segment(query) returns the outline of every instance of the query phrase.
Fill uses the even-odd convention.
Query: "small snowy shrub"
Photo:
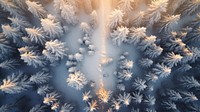
[[[66,81],[69,86],[74,88],[78,90],[80,90],[87,84],[87,80],[84,75],[85,74],[83,74],[79,71],[75,72],[73,74],[69,74],[69,75]]]

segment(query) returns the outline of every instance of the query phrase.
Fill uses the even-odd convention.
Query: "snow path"
[[[96,85],[96,89],[98,89],[101,83],[103,83],[104,87],[110,90],[115,90],[115,76],[111,76],[114,71],[116,67],[114,63],[111,63],[111,64],[104,67],[100,67],[100,59],[103,57],[113,57],[108,54],[110,53],[114,56],[119,56],[117,55],[116,54],[117,50],[116,49],[108,39],[109,35],[109,29],[107,26],[108,15],[110,14],[111,10],[111,0],[101,0],[100,3],[100,9],[97,11],[98,15],[98,27],[94,32],[92,36],[92,40],[95,46],[96,46],[96,50],[95,55],[91,57],[89,56],[85,57],[85,59],[83,62],[83,66],[82,71],[86,71],[87,72],[86,75],[87,78],[93,81],[95,81]],[[103,74],[108,75],[108,77],[103,77]],[[100,68],[102,71],[101,73],[99,70]]]

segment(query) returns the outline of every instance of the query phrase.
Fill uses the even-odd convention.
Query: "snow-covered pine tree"
[[[56,39],[56,40],[47,41],[45,44],[45,48],[48,52],[54,56],[55,56],[62,59],[65,55],[66,57],[66,51],[69,49],[65,48],[64,42],[63,44],[61,41],[60,41]]]
[[[129,34],[129,28],[122,26],[121,27],[117,27],[117,30],[113,30],[115,31],[111,33],[111,38],[114,38],[112,40],[114,43],[115,44],[118,46],[120,46],[122,43],[127,41],[127,38]]]
[[[8,40],[4,37],[3,33],[0,33],[0,59],[2,59],[9,56],[14,52],[14,48],[11,47],[9,43],[9,41],[6,41]]]
[[[176,105],[173,101],[169,100],[165,101],[164,100],[161,104],[163,107],[164,108],[168,110],[175,110],[173,111],[177,110],[177,106]]]
[[[133,68],[134,64],[135,63],[131,60],[126,59],[122,61],[121,62],[119,68],[122,69],[129,69],[129,70]]]
[[[30,80],[29,82],[28,77],[21,72],[17,72],[19,73],[13,73],[12,75],[8,75],[6,79],[3,79],[2,83],[3,82],[0,86],[0,90],[6,93],[11,94],[20,93],[28,89],[31,85],[30,84]]]
[[[31,40],[29,40],[31,39],[26,36],[22,36],[24,37],[21,37],[23,42],[20,47],[23,46],[29,46],[27,45],[31,46],[35,44],[34,42],[33,44]]]
[[[119,111],[119,110],[121,107],[121,102],[116,99],[113,98],[111,101],[112,106],[111,104],[111,106],[115,111]]]
[[[151,26],[155,24],[153,23],[157,23],[161,18],[162,13],[165,13],[167,10],[168,0],[154,0],[156,1],[152,1],[152,2],[149,6],[148,10],[147,10],[145,18],[147,25],[147,26]]]
[[[144,27],[137,28],[133,27],[131,28],[130,29],[130,36],[128,38],[129,41],[128,42],[135,44],[137,44],[143,39],[146,37],[146,28]]]
[[[39,66],[43,66],[44,64],[43,60],[41,59],[43,59],[42,56],[36,55],[38,54],[32,51],[28,51],[28,52],[21,53],[21,55],[20,55],[22,60],[26,63],[28,64],[26,65],[33,66],[36,68]]]
[[[57,102],[53,102],[51,105],[51,110],[55,111],[59,110],[60,106],[60,102],[56,101]]]
[[[118,73],[119,75],[117,76],[121,79],[127,80],[126,81],[131,79],[133,74],[130,70],[123,70],[123,71]]]
[[[65,0],[55,0],[53,1],[55,10],[56,10],[59,14],[61,10],[64,4],[65,6],[66,2]]]
[[[28,23],[29,22],[22,19],[23,18],[15,17],[8,17],[8,18],[12,23],[11,22],[12,27],[19,27],[19,29],[24,30],[24,28],[32,26]]]
[[[46,59],[47,57],[47,61],[48,60],[52,63],[58,61],[59,59],[60,58],[54,55],[56,54],[53,54],[47,50],[46,49],[42,51],[42,53],[45,57]]]
[[[9,12],[12,16],[19,17],[23,16],[22,15],[22,13],[20,9],[18,9],[20,8],[16,6],[15,3],[10,0],[0,0],[0,5],[4,10]]]
[[[183,57],[182,62],[185,63],[189,62],[192,63],[196,62],[198,58],[199,60],[200,56],[200,49],[197,47],[189,47],[189,52]]]
[[[132,98],[130,93],[128,93],[124,92],[123,94],[119,94],[118,99],[118,100],[124,104],[126,106],[130,105]]]
[[[124,12],[127,14],[133,10],[132,3],[135,1],[133,0],[119,0],[119,8]]]
[[[12,2],[16,4],[18,8],[22,9],[24,11],[28,10],[27,9],[27,4],[24,2],[27,0],[11,0]]]
[[[46,16],[46,11],[40,3],[38,2],[27,0],[26,3],[28,7],[28,10],[36,17],[41,18],[45,18]]]
[[[155,58],[159,56],[160,56],[163,51],[163,47],[162,49],[161,47],[154,44],[153,45],[148,47],[145,51],[144,54],[150,58],[150,59]]]
[[[147,81],[139,78],[136,78],[134,81],[132,86],[136,89],[134,90],[143,91],[147,88],[146,82]]]
[[[161,27],[159,31],[160,32],[164,31],[165,33],[169,33],[175,30],[177,26],[180,19],[180,15],[167,15],[169,16],[164,16],[162,20],[161,18]]]
[[[142,58],[139,62],[142,67],[148,67],[146,68],[151,67],[152,63],[153,65],[153,60],[152,60],[148,58]]]
[[[192,69],[192,66],[188,64],[185,64],[183,65],[177,69],[179,71],[183,73],[184,72],[188,71],[188,70]]]
[[[177,101],[181,99],[182,99],[182,97],[180,93],[174,90],[168,90],[163,94],[166,94],[169,98],[169,99],[173,101]]]
[[[148,72],[150,73],[145,74],[146,79],[149,81],[156,82],[158,80],[158,76],[154,73]]]
[[[199,9],[200,5],[200,0],[188,0],[181,6],[183,7],[180,7],[181,16],[187,16],[192,14]]]
[[[28,52],[32,50],[34,51],[34,50],[38,51],[34,48],[36,47],[29,46],[25,46],[25,47],[18,48],[19,53],[22,54],[26,52]]]
[[[183,39],[177,38],[173,36],[172,37],[170,36],[171,37],[166,38],[165,44],[164,42],[163,44],[164,46],[167,51],[172,51],[176,53],[180,53],[180,54],[184,52],[186,52],[184,51],[188,49],[187,47],[186,49],[186,44],[181,40]],[[177,35],[177,33],[176,32],[172,32],[172,34],[170,35]]]
[[[198,101],[199,100],[197,96],[198,95],[196,95],[192,92],[181,92],[182,98],[183,96],[182,100],[186,103],[190,103],[196,101]]]
[[[63,8],[66,4],[71,4],[69,5],[73,6],[75,12],[79,11],[78,10],[79,0],[55,0],[53,1],[55,10],[59,13],[61,13],[61,12]]]
[[[76,15],[76,11],[74,7],[70,4],[66,3],[68,4],[63,5],[61,11],[61,17],[65,20],[67,24],[72,24],[73,25],[77,24],[78,20],[77,16]]]
[[[41,85],[43,86],[39,86],[37,90],[37,94],[44,96],[51,91],[52,87],[51,87],[48,85]]]
[[[51,18],[44,18],[46,19],[41,19],[41,24],[44,31],[48,34],[51,39],[58,37],[62,34],[63,34],[63,30],[59,22],[57,22]]]
[[[46,94],[43,100],[43,103],[49,105],[58,101],[58,98],[61,96],[56,92],[52,92],[47,94]]]
[[[185,88],[188,89],[195,88],[199,88],[200,86],[200,82],[197,80],[192,76],[183,76],[182,78],[181,76],[178,80],[180,85]]]
[[[117,27],[121,24],[122,24],[124,15],[124,12],[123,11],[119,9],[114,9],[116,10],[112,11],[109,17],[109,21],[108,26],[111,28],[109,29],[113,29]]]
[[[198,59],[200,58],[200,48],[196,47],[192,47],[189,49],[192,53],[192,57],[190,61],[190,62],[194,62],[193,63]]]
[[[156,101],[156,98],[154,96],[148,95],[145,97],[143,102],[150,106],[154,106]]]
[[[11,69],[11,70],[15,69],[15,66],[18,65],[18,61],[14,59],[10,59],[6,60],[0,63],[0,68],[7,69]]]
[[[43,84],[48,82],[52,76],[49,75],[49,73],[46,73],[43,71],[39,72],[35,73],[37,74],[31,75],[30,79],[29,77],[30,82],[40,85],[38,84]]]
[[[44,44],[46,40],[46,36],[44,32],[41,28],[25,28],[26,33],[27,31],[28,36],[32,42],[38,43],[39,44],[44,45]]]
[[[132,101],[137,104],[138,104],[142,103],[143,99],[143,95],[139,92],[133,92],[132,95]]]
[[[90,91],[87,92],[84,92],[82,95],[82,100],[85,101],[89,101],[90,98],[91,100],[92,96]]]
[[[163,78],[169,76],[171,73],[171,68],[170,68],[166,66],[162,63],[163,64],[156,64],[154,69],[153,67],[153,72],[157,75]]]
[[[183,58],[180,54],[176,54],[172,52],[171,53],[167,53],[167,54],[164,58],[163,62],[165,63],[170,67],[178,66],[177,65],[180,61],[181,63],[182,58]]]
[[[143,21],[145,13],[144,11],[141,11],[137,13],[135,17],[131,20],[131,25],[135,27],[141,27],[144,21]]]
[[[6,38],[11,39],[12,39],[13,43],[19,43],[21,41],[21,37],[22,35],[18,28],[14,28],[9,25],[2,25],[3,34],[4,34]]]
[[[144,38],[144,40],[143,38],[139,44],[138,49],[142,50],[140,51],[144,51],[149,47],[155,45],[156,39],[158,37],[154,36],[148,36]]]
[[[186,36],[185,40],[187,43],[191,42],[189,43],[195,42],[199,42],[200,40],[200,27],[194,27],[191,32],[189,32]]]
[[[94,112],[98,110],[98,104],[97,100],[93,100],[89,102],[88,102],[87,106],[85,108],[86,111],[89,112]]]
[[[181,6],[188,0],[169,0],[168,11],[170,14],[174,14],[177,10],[179,7],[180,9],[180,5]]]
[[[105,88],[101,83],[100,87],[96,93],[96,95],[97,95],[99,100],[100,100],[101,103],[108,103],[112,96],[112,91],[105,89]]]
[[[69,75],[66,81],[70,87],[72,87],[78,90],[80,90],[87,84],[87,80],[84,75],[84,74],[79,71],[74,72],[76,73],[70,74]]]

